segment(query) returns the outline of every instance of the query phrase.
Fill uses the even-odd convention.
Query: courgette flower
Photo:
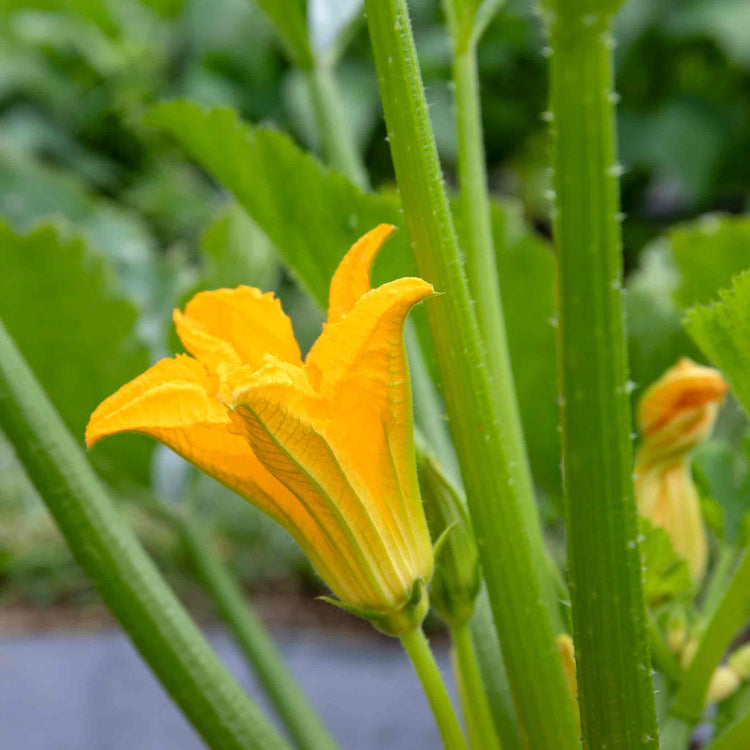
[[[103,402],[93,413],[85,435],[89,447],[105,436],[128,431],[144,433],[156,439],[272,517],[292,535],[344,607],[368,619],[383,631],[399,636],[420,624],[427,609],[426,586],[433,571],[433,554],[418,487],[415,462],[410,384],[402,330],[410,308],[433,293],[432,286],[419,278],[402,278],[370,290],[370,270],[375,254],[394,228],[382,224],[359,240],[344,257],[331,281],[327,323],[303,362],[290,321],[273,295],[248,286],[198,293],[174,319],[180,339],[189,354],[162,360]]]
[[[727,387],[720,373],[715,369],[698,365],[685,357],[646,390],[640,401],[638,415],[642,441],[636,460],[636,490],[639,512],[656,526],[664,528],[669,535],[675,551],[685,559],[694,582],[699,584],[705,572],[707,560],[706,534],[697,493],[690,470],[690,452],[710,435]]]

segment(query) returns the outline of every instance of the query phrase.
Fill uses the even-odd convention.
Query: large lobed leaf
[[[174,135],[192,157],[208,170],[217,181],[227,188],[273,243],[297,278],[322,307],[326,307],[329,282],[338,263],[354,241],[381,222],[401,224],[396,197],[366,194],[341,175],[323,166],[318,160],[303,152],[285,134],[265,128],[248,126],[228,107],[205,108],[184,99],[159,103],[146,115],[145,122]],[[377,283],[401,276],[414,274],[405,231],[395,234],[381,254],[376,266],[375,279]]]
[[[748,217],[710,214],[674,227],[647,247],[641,255],[640,265],[628,281],[627,308],[631,375],[638,387],[635,396],[684,355],[701,360],[701,353],[682,327],[682,318],[687,308],[699,303],[706,303],[717,296],[719,290],[729,285],[732,277],[750,265],[750,221]]]
[[[732,390],[746,411],[750,416],[750,269],[735,277],[731,289],[719,291],[719,301],[705,305],[700,305],[689,311],[685,321],[686,329],[705,354],[722,372],[731,385]]]
[[[305,69],[312,67],[313,63],[313,55],[310,47],[307,22],[307,0],[257,0],[257,4],[262,9],[276,29],[283,42],[287,52],[298,67]]]
[[[750,217],[710,214],[676,227],[669,232],[669,240],[675,262],[681,276],[681,282],[675,292],[675,299],[683,309],[696,304],[706,304],[716,297],[719,290],[728,287],[733,276],[750,267]]]
[[[83,432],[89,416],[98,403],[149,365],[147,349],[133,336],[138,312],[116,289],[106,258],[92,250],[81,236],[64,231],[61,227],[47,224],[20,235],[0,221],[0,317],[73,434],[83,445]],[[106,473],[123,471],[132,479],[148,482],[151,444],[135,437],[95,449],[94,456]]]

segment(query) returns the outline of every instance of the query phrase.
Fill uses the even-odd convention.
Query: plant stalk
[[[213,552],[209,535],[192,515],[184,514],[179,521],[179,528],[186,551],[220,615],[231,631],[235,640],[248,660],[264,690],[298,747],[304,750],[333,750],[338,747],[284,663],[284,659],[270,635],[247,601],[246,596],[235,579]]]
[[[119,621],[146,662],[210,748],[226,750],[266,750],[289,747],[226,670],[115,509],[86,458],[63,423],[6,330],[0,322],[0,427],[12,442],[22,464],[62,532],[74,556],[96,586],[101,597]]]
[[[750,737],[750,712],[748,712],[725,730],[720,737],[709,745],[707,750],[747,750]]]
[[[406,635],[401,636],[401,642],[411,661],[422,685],[435,718],[444,746],[446,750],[466,750],[466,745],[464,737],[442,677],[423,630],[419,626]]]
[[[369,179],[357,149],[350,124],[350,118],[340,98],[331,68],[325,63],[317,62],[312,69],[305,71],[313,104],[319,137],[326,162],[343,174],[364,190],[369,189]]]
[[[476,600],[474,613],[470,623],[472,638],[477,656],[484,693],[488,702],[498,737],[503,750],[520,750],[522,746],[518,723],[515,713],[505,668],[498,640],[486,587],[482,588]]]
[[[436,351],[449,416],[505,664],[523,734],[530,748],[573,748],[577,742],[576,727],[555,643],[545,593],[542,538],[539,528],[531,522],[534,498],[509,369],[496,370],[487,355],[462,263],[435,146],[405,0],[366,0],[367,17],[395,170],[418,271],[444,295],[425,304]]]
[[[555,235],[558,261],[558,294],[560,306],[558,346],[569,571],[583,744],[587,748],[652,748],[658,745],[656,717],[641,577],[636,504],[633,496],[630,393],[623,321],[621,239],[614,123],[611,17],[590,12],[589,0],[560,1],[549,25],[551,44],[551,118],[554,140]]]
[[[683,738],[689,739],[693,728],[700,720],[703,713],[705,698],[712,675],[737,632],[745,626],[750,615],[750,548],[746,548],[723,598],[713,614],[703,634],[698,648],[685,673],[670,710],[670,715],[665,723],[663,747],[667,750],[677,750],[683,748]]]
[[[451,628],[451,636],[454,648],[457,671],[463,712],[470,748],[474,750],[500,750],[501,746],[492,717],[488,701],[485,695],[471,633],[468,622]]]

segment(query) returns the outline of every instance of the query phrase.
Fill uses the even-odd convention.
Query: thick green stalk
[[[727,587],[730,583],[733,571],[738,558],[738,552],[736,548],[728,545],[722,545],[710,576],[701,605],[701,619],[707,621],[711,619],[722,600]]]
[[[444,295],[425,304],[434,342],[452,430],[480,550],[480,554],[509,681],[523,733],[531,748],[574,748],[578,736],[557,651],[545,595],[542,540],[528,507],[534,500],[509,371],[495,371],[489,362],[462,265],[432,132],[405,0],[366,0],[367,17],[393,159],[407,225],[419,273]]]
[[[494,373],[502,373],[503,387],[512,393],[512,403],[516,403],[515,389],[504,320],[492,228],[481,115],[480,85],[477,62],[477,40],[474,35],[460,34],[458,29],[453,29],[453,79],[455,95],[455,116],[458,151],[458,173],[460,190],[461,242],[470,294],[476,305],[477,319],[485,348]],[[558,611],[554,577],[560,575],[555,563],[548,559],[540,537],[539,543],[533,545],[533,549],[544,554],[536,563],[550,569],[551,578],[543,577],[554,630],[559,632],[563,627]],[[523,509],[529,513],[528,525],[542,535],[535,503],[523,503]],[[518,468],[525,474],[524,481],[531,484],[528,461]],[[522,442],[522,455],[526,456],[522,427],[518,424],[518,437]]]
[[[478,660],[483,687],[500,742],[504,750],[518,750],[522,747],[520,734],[506,672],[493,619],[491,608],[485,586],[476,599],[474,614],[470,623],[473,641]]]
[[[477,317],[489,358],[494,361],[494,370],[510,369],[492,230],[483,139],[476,44],[469,40],[463,43],[454,39],[453,64],[453,79],[455,95],[455,118],[457,134],[461,221],[461,244],[465,259],[466,272],[471,294],[477,305]]]
[[[446,750],[467,750],[464,737],[442,677],[423,631],[420,627],[401,637],[401,641],[409,657],[420,680],[437,723],[443,744]]]
[[[652,612],[647,612],[647,625],[650,647],[653,661],[666,680],[671,685],[675,685],[679,683],[682,678],[682,669],[677,658],[669,647],[663,636],[655,617]]]
[[[350,178],[355,184],[366,190],[369,186],[368,176],[357,150],[350,125],[350,118],[339,97],[332,71],[327,64],[317,63],[312,69],[305,71],[308,78],[310,92],[313,103],[319,138],[322,145],[326,162],[334,168]]]
[[[480,86],[477,61],[477,35],[464,33],[450,23],[454,49],[452,73],[455,95],[455,118],[457,138],[461,242],[470,294],[476,305],[477,320],[492,372],[497,374],[504,390],[510,394],[509,403],[516,404],[515,388],[505,327],[492,227],[481,113]],[[563,626],[557,607],[554,576],[560,574],[554,562],[549,559],[543,544],[537,509],[534,502],[525,502],[522,507],[528,514],[527,525],[540,537],[532,546],[533,551],[543,555],[535,562],[544,570],[550,569],[552,576],[542,576],[547,601],[555,632],[561,631]],[[520,419],[515,430],[524,460],[518,469],[528,487],[532,484]]]
[[[633,466],[628,372],[623,323],[621,238],[614,125],[611,18],[595,11],[602,5],[592,0],[560,0],[550,22],[552,87],[550,112],[554,137],[555,234],[558,260],[559,346],[564,483],[566,502],[569,571],[583,746],[594,749],[655,747],[658,743],[655,708],[641,579],[637,518],[632,479]]]
[[[458,681],[461,686],[462,708],[470,747],[474,750],[500,750],[500,744],[483,686],[470,629],[467,622],[451,628],[451,636],[455,652],[455,661],[458,673]]]
[[[236,641],[252,666],[255,674],[298,747],[304,750],[333,750],[337,746],[285,664],[283,657],[266,629],[246,600],[245,595],[235,580],[212,551],[210,537],[194,517],[183,516],[179,527],[186,550],[199,576],[203,582],[224,622],[228,625]]]
[[[211,749],[285,748],[286,744],[226,670],[118,514],[74,438],[70,435],[4,327],[0,322],[0,426],[12,442],[28,474],[55,519],[78,563],[82,566],[149,666]]]
[[[670,715],[663,730],[663,746],[665,750],[683,750],[687,745],[693,726],[699,722],[702,716],[706,693],[713,673],[737,632],[745,626],[750,615],[750,547],[746,549],[721,602],[716,609],[703,634],[698,648],[686,671],[670,710]]]

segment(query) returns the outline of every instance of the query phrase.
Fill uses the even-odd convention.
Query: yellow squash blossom
[[[89,446],[106,436],[125,431],[141,432],[160,441],[272,517],[294,537],[343,606],[373,621],[380,629],[399,635],[420,623],[428,606],[424,589],[433,571],[433,553],[419,494],[415,464],[410,386],[402,330],[410,308],[433,293],[431,285],[418,278],[402,278],[370,290],[370,270],[375,254],[394,228],[382,224],[358,241],[342,260],[331,281],[327,324],[303,363],[290,321],[273,295],[247,286],[199,293],[173,318],[180,338],[189,354],[162,360],[103,402],[92,415],[85,435]]]
[[[636,461],[636,490],[639,512],[655,525],[664,528],[670,536],[675,551],[686,559],[693,580],[698,584],[705,573],[707,558],[706,535],[697,492],[691,476],[689,458],[691,450],[709,436],[727,387],[720,373],[712,368],[700,366],[685,357],[646,390],[639,404],[638,417],[642,440]]]

